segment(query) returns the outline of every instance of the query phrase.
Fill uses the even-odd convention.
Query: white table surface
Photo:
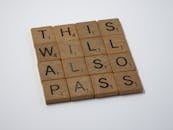
[[[92,0],[64,0],[60,1],[56,0],[0,0],[0,47],[1,45],[0,54],[0,130],[65,130],[69,129],[74,130],[164,130],[173,130],[173,1],[169,0],[118,0],[100,0],[96,1]],[[97,20],[111,18],[115,18],[119,18],[122,24],[133,56],[146,92],[143,94],[124,96],[116,96],[108,98],[88,100],[75,102],[64,103],[47,106],[44,101],[44,97],[37,68],[37,62],[31,38],[30,28],[47,25],[55,25],[92,20]]]

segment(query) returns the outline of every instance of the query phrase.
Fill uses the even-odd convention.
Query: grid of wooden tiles
[[[83,22],[80,23],[55,26],[54,27],[50,26],[35,28],[31,29],[34,45],[36,51],[38,62],[38,66],[43,88],[46,102],[48,104],[67,101],[74,100],[78,100],[92,98],[111,96],[115,95],[119,95],[143,92],[143,88],[134,62],[132,57],[121,25],[119,19],[106,19],[106,20]]]

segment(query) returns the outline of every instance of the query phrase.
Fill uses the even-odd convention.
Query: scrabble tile
[[[39,69],[41,80],[48,80],[57,79],[64,78],[64,74],[61,61],[59,60],[55,60],[57,61],[53,61],[41,62],[39,64],[38,63]]]
[[[62,60],[64,70],[66,78],[67,77],[71,77],[78,76],[87,75],[88,73],[86,65],[84,58],[73,58],[69,59],[66,59]]]
[[[131,70],[135,70],[136,68],[132,58],[130,54],[131,53],[120,53],[118,54],[113,54],[109,55],[110,63],[111,61],[111,66],[113,70],[113,72],[127,71]]]
[[[112,70],[108,59],[107,55],[100,55],[98,56],[86,57],[85,60],[86,58],[86,63],[88,68],[89,74],[93,74],[102,73],[111,72]]]
[[[81,41],[81,45],[82,45],[85,56],[90,56],[94,55],[105,54],[106,52],[105,46],[103,41],[102,38],[98,37],[97,38],[93,38],[83,39]]]
[[[109,36],[103,37],[103,38],[106,48],[108,54],[114,53],[118,53],[125,52],[129,50],[128,47],[128,46],[125,39],[122,35],[114,35],[116,36],[112,35],[114,36]]]
[[[116,95],[118,94],[118,89],[114,79],[114,77],[112,73],[107,73],[105,74],[92,75],[91,77],[92,81],[95,95],[95,97],[102,97]]]
[[[45,99],[47,104],[62,102],[66,101],[86,99],[91,98],[97,98],[116,95],[119,95],[143,92],[143,88],[134,62],[121,25],[119,19],[107,19],[96,21],[89,21],[63,25],[53,26],[48,26],[36,28],[32,28],[31,30],[34,44],[34,48],[37,55],[39,73],[44,91]]]
[[[35,47],[37,44],[43,44],[48,43],[46,44],[51,43],[56,43],[56,39],[55,37],[53,28],[50,26],[44,26],[46,27],[32,28],[31,30],[33,41]]]
[[[82,99],[93,98],[94,96],[94,94],[90,78],[88,77],[90,76],[81,76],[83,77],[68,78],[67,81],[68,86],[70,94],[71,100],[77,100]]]
[[[55,80],[45,81],[41,84],[43,84],[44,93],[46,102],[46,104],[50,104],[60,102],[69,101],[70,99],[69,90],[68,92],[67,84],[65,79],[61,79],[59,80]]]
[[[78,36],[77,32],[75,28],[75,25],[73,24],[66,24],[68,25],[64,25],[56,26],[54,27],[55,33],[55,35],[57,39],[57,41],[65,41],[74,40],[78,40],[79,39]]]
[[[78,57],[82,57],[83,55],[83,51],[81,45],[79,41],[65,41],[67,42],[62,42],[58,43],[60,51],[61,57],[62,59],[69,58]]]
[[[77,31],[79,35],[79,37],[80,39],[85,38],[93,37],[100,36],[100,32],[97,24],[96,21],[88,21],[90,22],[85,22],[77,23],[76,25]]]
[[[44,61],[55,60],[60,59],[60,56],[58,47],[57,43],[48,43],[50,44],[45,44],[37,45],[36,48],[36,52],[38,60],[39,61]]]
[[[114,76],[115,74],[115,79],[118,85],[120,95],[121,94],[125,94],[138,93],[143,92],[143,89],[142,84],[138,75],[136,71],[129,71],[127,72],[115,73]]]
[[[102,20],[98,21],[99,26],[101,34],[103,35],[101,36],[112,35],[123,34],[123,31],[120,23],[118,19],[105,19],[107,20]]]

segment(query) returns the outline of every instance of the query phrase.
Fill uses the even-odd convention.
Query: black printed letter
[[[60,29],[62,37],[64,36],[64,33],[67,33],[71,36],[70,28],[68,27],[67,29],[69,30],[64,30],[64,31],[61,29]]]
[[[56,92],[59,88],[59,85],[50,85],[51,94],[53,95],[55,90]]]
[[[56,75],[56,74],[53,69],[50,65],[48,65],[46,71],[46,77],[50,71],[51,72],[55,75]]]
[[[104,82],[108,79],[104,78],[101,78],[100,77],[99,82],[104,84],[104,86],[100,85],[99,87],[104,88],[106,88],[110,85],[106,82]]]
[[[76,93],[78,89],[83,89],[81,90],[85,91],[85,89],[82,84],[78,81],[77,80],[75,87],[75,91]]]
[[[105,29],[108,31],[112,31],[115,30],[115,27],[114,27],[112,22],[107,22],[105,23],[106,27],[109,27]]]
[[[131,77],[127,75],[125,75],[124,77],[123,75],[123,80],[128,81],[123,83],[126,85],[129,86],[133,84],[135,82],[129,78],[131,78]]]
[[[93,66],[97,69],[101,69],[103,66],[103,64],[101,64],[101,60],[99,59],[94,59],[93,62],[94,63],[97,65]]]
[[[119,57],[116,59],[116,63],[120,66],[126,66],[128,62],[126,58],[124,57]],[[124,63],[121,62],[122,60],[123,62]]]

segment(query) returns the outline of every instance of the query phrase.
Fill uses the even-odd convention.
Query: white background
[[[100,0],[96,1],[92,0],[73,0],[64,0],[60,1],[56,0],[30,0],[26,1],[22,0],[0,0],[0,130],[65,130],[69,129],[74,130],[164,130],[173,130],[173,1],[169,0],[123,0]],[[90,20],[97,20],[111,18],[119,17],[122,24],[133,56],[139,72],[145,90],[144,94],[131,95],[127,96],[116,96],[108,98],[88,100],[75,102],[64,103],[47,106],[44,101],[44,97],[37,68],[37,61],[32,42],[30,28],[35,27],[49,25],[55,25],[85,21]]]

